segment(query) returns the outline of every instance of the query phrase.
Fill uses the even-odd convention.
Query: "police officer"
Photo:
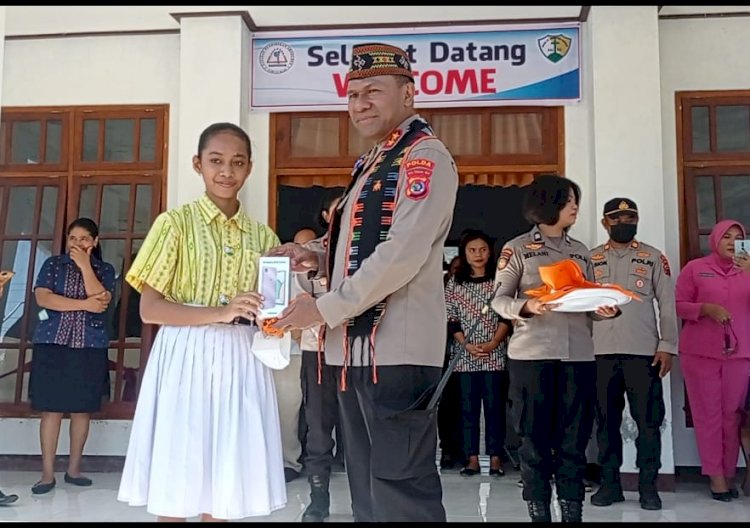
[[[655,486],[661,458],[661,426],[665,413],[662,379],[671,369],[673,355],[677,352],[678,323],[676,313],[674,287],[667,258],[657,249],[635,239],[639,217],[636,203],[627,198],[613,198],[604,205],[602,223],[609,236],[609,241],[591,250],[595,280],[600,283],[617,284],[638,294],[643,302],[632,302],[622,307],[622,316],[615,320],[598,322],[593,326],[597,371],[597,398],[596,402],[598,458],[602,471],[602,486],[590,499],[595,506],[607,506],[624,500],[619,471],[623,461],[621,427],[626,393],[629,402],[630,412],[638,427],[636,464],[639,469],[640,506],[647,510],[660,510],[662,505]],[[654,299],[658,306],[658,325],[654,307]]]
[[[550,522],[551,479],[554,475],[563,522],[581,522],[586,461],[585,450],[592,430],[596,372],[591,327],[592,317],[612,318],[620,312],[616,307],[603,307],[592,313],[555,312],[556,305],[543,303],[523,292],[541,285],[539,267],[572,258],[589,280],[593,279],[588,247],[569,236],[568,230],[576,221],[581,191],[573,181],[554,175],[541,175],[529,187],[524,204],[524,215],[534,228],[505,244],[498,262],[496,274],[496,295],[491,306],[504,318],[516,321],[514,332],[508,347],[511,401],[514,426],[522,444],[518,450],[524,496],[532,522]]]
[[[426,407],[442,373],[446,335],[446,312],[442,278],[443,247],[451,226],[458,181],[456,168],[450,153],[414,109],[415,84],[406,51],[386,44],[361,44],[353,48],[347,91],[349,115],[357,131],[374,145],[355,165],[351,182],[330,225],[327,257],[293,245],[284,245],[269,254],[290,256],[295,270],[314,269],[328,273],[330,291],[316,299],[309,295],[297,296],[278,321],[277,328],[303,328],[325,324],[325,355],[327,364],[339,366],[339,406],[345,444],[344,449],[355,521],[445,521],[441,484],[436,465],[437,411]]]

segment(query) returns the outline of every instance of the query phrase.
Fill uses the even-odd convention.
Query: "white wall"
[[[4,71],[2,76],[3,106],[97,105],[102,104],[170,104],[169,141],[169,181],[175,177],[177,150],[176,120],[179,94],[179,35],[143,35],[21,40],[10,40],[5,43],[6,54]],[[168,203],[174,203],[175,186],[168,186]]]
[[[663,129],[662,152],[665,189],[663,206],[666,232],[666,250],[676,272],[679,267],[679,221],[677,179],[675,91],[750,89],[750,67],[746,47],[742,44],[750,33],[750,19],[745,17],[731,18],[664,20],[659,23],[660,45],[662,115]],[[674,423],[675,464],[681,466],[698,466],[699,462],[693,429],[684,428],[684,397],[683,380],[678,363],[676,371],[672,377],[672,399],[675,418]]]

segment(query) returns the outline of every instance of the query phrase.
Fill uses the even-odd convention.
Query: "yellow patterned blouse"
[[[177,303],[207,306],[217,306],[228,303],[236,294],[249,291],[257,291],[258,258],[269,249],[280,244],[277,235],[267,226],[249,218],[241,207],[233,217],[228,219],[205,194],[201,199],[165,212],[157,217],[125,278],[132,287],[141,293],[145,284],[160,292],[169,300]]]

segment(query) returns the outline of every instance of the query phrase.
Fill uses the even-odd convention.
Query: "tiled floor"
[[[17,493],[21,497],[14,505],[0,508],[0,521],[20,522],[49,521],[91,521],[95,522],[122,521],[155,521],[154,517],[141,508],[130,507],[116,500],[120,473],[93,473],[88,475],[95,481],[92,488],[79,488],[63,483],[62,474],[57,475],[58,484],[55,490],[45,496],[32,496],[30,486],[40,477],[36,472],[0,471],[0,487],[5,493]],[[722,503],[711,499],[704,483],[678,483],[677,493],[662,493],[664,509],[655,513],[641,510],[637,501],[637,493],[625,492],[626,501],[606,508],[596,508],[587,502],[584,511],[584,521],[595,522],[708,521],[713,522],[750,521],[750,498],[742,497],[729,503]],[[525,504],[520,497],[521,491],[517,486],[518,473],[511,470],[502,478],[490,478],[487,474],[487,463],[483,461],[483,476],[463,477],[455,470],[443,473],[444,503],[449,521],[493,522],[528,521]],[[288,502],[286,507],[267,517],[250,518],[246,521],[273,522],[298,522],[308,500],[308,485],[303,477],[288,484]],[[345,474],[334,474],[332,478],[332,514],[329,521],[348,522],[352,520],[349,493]],[[554,520],[559,520],[559,511],[553,511]]]

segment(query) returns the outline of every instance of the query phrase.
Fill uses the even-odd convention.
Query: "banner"
[[[359,43],[380,42],[398,46],[408,53],[414,73],[417,92],[416,104],[423,107],[454,107],[508,105],[558,105],[580,100],[581,94],[579,34],[580,24],[521,27],[422,28],[390,30],[386,33],[360,30],[341,31],[334,35],[289,33],[259,34],[252,41],[253,50],[251,107],[257,110],[280,111],[303,110],[343,110],[347,104],[345,76],[350,64],[352,46]]]

